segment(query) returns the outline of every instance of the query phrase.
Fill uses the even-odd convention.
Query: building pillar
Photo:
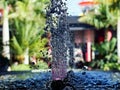
[[[91,61],[91,42],[87,42],[87,52],[85,53],[86,61],[89,62]]]
[[[92,37],[93,33],[92,35],[92,31],[88,30],[86,30],[85,33],[85,39],[86,47],[85,58],[86,62],[91,62],[91,52],[92,54],[91,49]]]

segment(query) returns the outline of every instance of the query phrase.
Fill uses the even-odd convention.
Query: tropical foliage
[[[45,50],[44,46],[46,45],[48,39],[42,38],[42,36],[44,33],[43,29],[45,24],[45,8],[47,1],[48,0],[40,0],[42,1],[36,0],[17,0],[19,1],[9,2],[10,3],[14,3],[13,8],[12,6],[11,13],[9,15],[11,26],[10,28],[12,29],[12,37],[10,45],[11,45],[11,51],[21,63],[23,63],[25,52],[26,54],[26,50],[32,57],[32,55],[36,55],[36,56],[40,57],[39,51],[40,52],[42,49],[43,51]]]
[[[99,4],[98,4],[97,8],[93,8],[92,10],[88,12],[89,13],[80,18],[80,21],[93,25],[98,29],[104,28],[108,29],[107,28],[111,26],[113,27],[116,27],[117,23],[117,16],[116,18],[117,14],[116,12],[112,12],[110,6],[112,5],[108,3],[107,4],[105,0],[99,0]]]
[[[99,30],[104,29],[106,31],[110,29],[108,28],[116,30],[118,17],[119,15],[119,6],[118,8],[119,4],[119,0],[95,0],[99,3],[97,7],[98,8],[94,8],[90,10],[87,14],[81,17],[80,16],[80,21],[93,25]],[[91,64],[92,67],[98,68],[106,70],[115,69],[119,70],[120,69],[120,65],[118,63],[117,65],[118,59],[116,47],[116,42],[117,42],[116,38],[112,38],[112,40],[108,42],[106,39],[101,43],[100,44],[96,44],[93,46],[95,50],[98,54],[95,59],[95,60],[92,61]],[[115,67],[117,68],[111,67],[115,65],[116,65]]]
[[[117,40],[116,38],[112,38],[112,39],[109,43],[108,41],[104,41],[104,42],[99,44],[95,44],[94,49],[97,53],[98,51],[98,54],[96,56],[95,61],[94,59],[91,63],[91,66],[94,68],[99,68],[105,70],[109,70],[114,69],[119,70],[120,69],[120,65],[119,64],[118,66],[117,63],[117,61],[118,59],[116,46]],[[114,65],[112,66],[116,65],[116,68],[111,66]]]
[[[112,11],[115,11],[120,12],[120,9],[119,11],[120,7],[120,1],[118,0],[111,0],[110,6]],[[120,13],[119,12],[119,14],[120,14]]]

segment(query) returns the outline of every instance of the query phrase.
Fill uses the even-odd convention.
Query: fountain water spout
[[[46,26],[46,30],[50,32],[51,33],[51,37],[50,41],[52,52],[52,79],[55,80],[62,80],[66,77],[67,71],[67,53],[68,47],[67,43],[69,43],[69,38],[68,39],[69,34],[69,30],[67,20],[67,9],[65,1],[64,2],[61,0],[51,0],[50,4],[47,9],[47,12],[46,16],[47,14]],[[68,42],[66,42],[67,40]]]

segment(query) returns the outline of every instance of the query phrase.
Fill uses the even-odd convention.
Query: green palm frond
[[[13,52],[15,55],[19,55],[23,54],[23,49],[22,48],[17,41],[16,37],[13,37],[11,41],[13,43],[9,45],[11,45],[12,54]]]
[[[45,24],[45,20],[44,15],[45,14],[44,10],[46,3],[45,5],[44,0],[40,1],[35,0],[35,2],[32,1],[34,0],[23,0],[23,2],[21,1],[17,1],[16,3],[15,12],[11,13],[10,14],[9,16],[11,20],[15,22],[14,23],[15,31],[13,31],[13,36],[11,44],[13,48],[13,46],[17,47],[12,49],[14,50],[13,51],[17,52],[17,51],[21,53],[22,52],[23,54],[26,50],[26,48],[29,48],[29,54],[35,53],[39,53],[41,48],[42,50],[45,45],[46,44],[43,44],[48,42],[43,40],[45,39],[42,40],[41,37],[44,32],[43,29]],[[38,7],[38,5],[42,4],[40,5],[43,5]],[[44,41],[44,43],[42,42]],[[39,8],[40,7],[42,8]],[[19,50],[16,50],[17,49]]]
[[[114,28],[117,24],[117,21],[116,12],[111,12],[109,4],[103,3],[101,3],[97,6],[100,8],[97,9],[97,13],[93,12],[88,12],[88,14],[83,16],[84,17],[80,17],[79,21],[80,21],[93,25],[98,29],[103,28],[108,28],[109,26],[113,26]]]
[[[112,38],[112,40],[110,42],[110,51],[113,52],[116,46],[117,40],[116,38]]]

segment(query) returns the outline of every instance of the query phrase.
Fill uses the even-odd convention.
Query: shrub
[[[107,63],[109,64],[105,64],[103,70],[120,70],[120,64],[118,63]]]
[[[112,70],[110,69],[114,70],[113,69],[119,70],[120,66],[116,63],[118,63],[118,59],[116,46],[117,40],[114,36],[111,41],[107,42],[109,41],[104,41],[103,43],[97,44],[94,46],[94,48],[98,53],[96,56],[95,60],[92,60],[91,64],[90,62],[91,67],[104,70]]]
[[[12,71],[23,71],[30,70],[32,69],[28,66],[30,65],[23,64],[20,64],[16,65],[12,65],[11,68]]]
[[[41,60],[38,60],[36,64],[32,63],[34,64],[30,64],[30,68],[33,69],[39,69],[37,70],[42,69],[48,69],[48,64],[45,62]]]

